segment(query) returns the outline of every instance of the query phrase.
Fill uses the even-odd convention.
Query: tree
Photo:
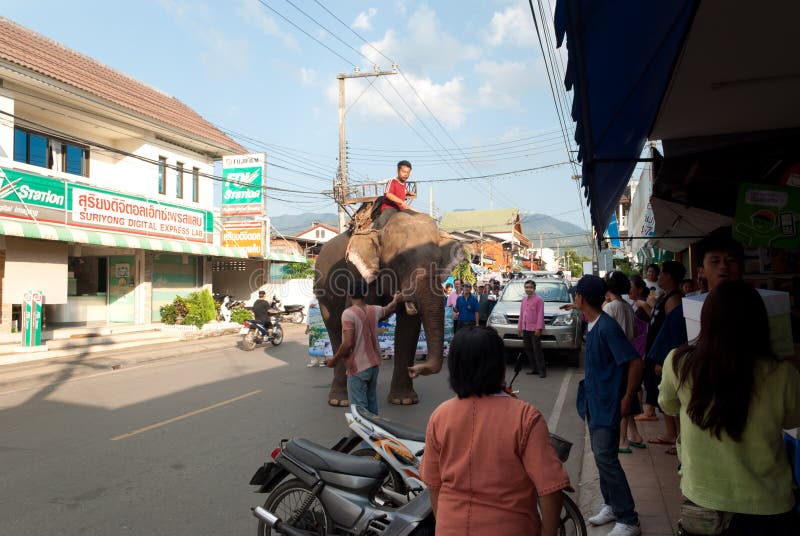
[[[614,259],[614,265],[615,269],[620,271],[629,276],[639,272],[633,268],[629,259],[625,258],[623,259]]]
[[[571,272],[573,277],[581,277],[583,274],[583,262],[592,260],[588,257],[579,255],[577,251],[573,249],[568,249],[565,253],[566,269]]]
[[[291,262],[286,264],[283,268],[283,272],[288,279],[303,279],[313,277],[315,272],[314,265],[309,261],[304,262]]]

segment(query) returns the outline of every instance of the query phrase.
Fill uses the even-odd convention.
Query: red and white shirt
[[[391,193],[403,201],[406,201],[406,186],[397,177],[389,179],[386,184],[384,195]],[[381,211],[385,210],[388,208],[394,208],[400,211],[400,207],[395,203],[386,198],[385,197],[381,207]]]
[[[342,331],[354,330],[354,347],[350,354],[345,360],[345,364],[347,375],[351,376],[380,364],[380,349],[377,337],[378,324],[384,309],[380,306],[369,305],[362,309],[357,306],[351,306],[342,313]]]

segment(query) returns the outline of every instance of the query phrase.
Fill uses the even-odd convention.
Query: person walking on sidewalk
[[[365,304],[364,300],[368,286],[362,279],[351,282],[349,293],[352,304],[342,314],[342,342],[336,354],[325,361],[328,367],[334,367],[339,360],[344,360],[347,377],[347,387],[349,402],[363,407],[374,414],[378,414],[377,395],[377,384],[380,361],[380,349],[377,336],[378,322],[395,311],[402,295],[398,290],[393,299],[386,307]]]
[[[694,344],[684,344],[665,359],[658,402],[665,413],[680,417],[681,434],[678,443],[678,453],[681,464],[681,491],[688,500],[705,510],[704,518],[715,518],[731,523],[724,534],[764,535],[781,535],[800,534],[800,525],[794,512],[793,479],[783,439],[783,430],[800,427],[800,373],[790,362],[777,360],[771,351],[768,315],[762,299],[753,287],[742,281],[720,282],[709,294],[701,310],[700,335]],[[680,517],[683,530],[691,530],[688,508]]]
[[[588,321],[588,330],[585,349],[586,367],[585,379],[581,381],[578,394],[577,408],[582,418],[587,419],[591,446],[599,474],[601,490],[604,502],[599,512],[588,519],[589,523],[597,526],[617,521],[608,536],[638,536],[641,532],[633,498],[627,478],[619,460],[618,447],[621,417],[629,415],[632,402],[642,376],[642,360],[617,322],[601,310],[607,289],[605,282],[597,276],[587,275],[580,279],[576,287],[575,303]]]
[[[533,280],[527,280],[524,284],[525,295],[521,301],[518,325],[518,335],[523,338],[524,350],[531,369],[526,374],[532,375],[537,374],[542,378],[546,378],[546,365],[541,343],[541,335],[544,328],[544,300],[535,293],[536,285]]]

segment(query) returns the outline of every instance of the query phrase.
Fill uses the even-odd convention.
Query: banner
[[[221,213],[223,217],[230,216],[250,215],[263,216],[265,212],[265,188],[266,154],[260,153],[258,154],[234,155],[224,156],[222,174],[224,180],[222,191],[222,204]]]
[[[800,187],[744,183],[740,187],[733,227],[733,237],[745,246],[763,246],[771,248],[794,249],[800,247],[800,236],[797,231],[800,223]]]
[[[227,222],[223,224],[222,239],[222,247],[242,248],[245,249],[250,257],[266,257],[265,242],[265,227],[264,222]]]
[[[4,217],[90,229],[105,230],[132,235],[170,238],[202,243],[213,243],[213,216],[210,211],[155,201],[141,196],[126,194],[4,168],[0,168],[0,217]]]
[[[333,349],[324,323],[318,307],[311,307],[308,312],[309,330],[309,355],[315,357],[333,357]],[[396,318],[394,314],[378,324],[378,339],[382,357],[394,357],[394,346],[396,322]],[[453,312],[451,307],[446,307],[444,317],[444,339],[443,356],[448,356],[449,347],[453,337]],[[415,356],[427,355],[427,344],[424,329],[421,329]]]

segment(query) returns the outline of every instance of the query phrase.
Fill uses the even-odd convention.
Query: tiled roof
[[[518,209],[512,208],[500,209],[469,210],[446,212],[443,216],[440,226],[441,230],[450,231],[482,230],[487,233],[498,232],[512,232],[514,224],[515,224],[519,215]]]
[[[238,153],[246,150],[179,100],[119,72],[103,64],[0,16],[0,60],[4,60],[53,79],[100,98],[105,101],[148,117],[181,130],[189,137],[212,143],[229,151]]]

